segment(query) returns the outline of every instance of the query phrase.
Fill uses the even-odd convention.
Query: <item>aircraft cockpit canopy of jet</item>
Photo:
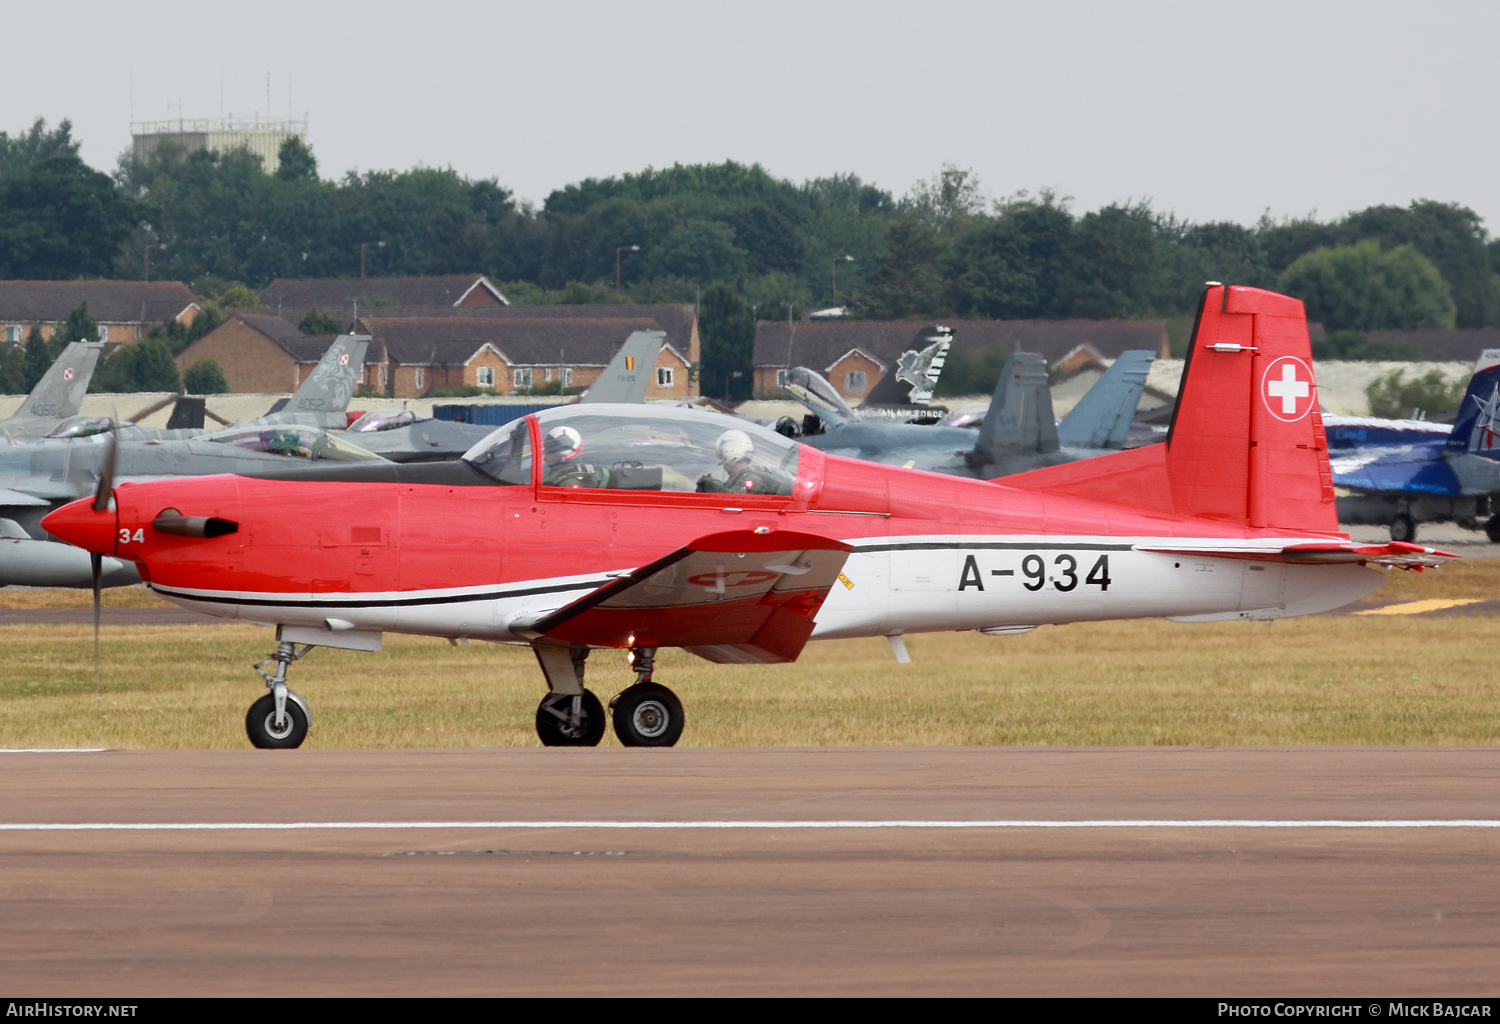
[[[312,460],[347,462],[370,461],[385,461],[381,457],[318,429],[292,426],[233,428],[203,436],[200,440],[228,445],[244,450]]]
[[[79,415],[62,420],[46,437],[56,439],[85,437],[109,432],[115,424],[109,416]]]
[[[542,487],[584,488],[777,495],[790,496],[798,472],[799,444],[752,422],[704,410],[658,406],[561,406],[536,415],[542,440],[541,479]],[[463,459],[501,483],[530,484],[532,476],[531,439],[524,420],[500,428],[471,449]]]
[[[348,432],[364,433],[385,431],[399,428],[430,420],[433,417],[406,410],[397,411],[375,411],[367,412],[348,427]]]

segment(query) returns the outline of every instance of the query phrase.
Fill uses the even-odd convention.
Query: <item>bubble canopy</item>
[[[798,470],[799,444],[751,421],[705,410],[655,405],[570,405],[547,410],[536,416],[543,443],[541,458],[541,486],[692,492],[742,492],[789,496]],[[476,468],[502,483],[530,483],[532,456],[525,420],[499,428],[462,457]]]

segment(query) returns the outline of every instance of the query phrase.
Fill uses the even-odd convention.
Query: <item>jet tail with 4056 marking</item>
[[[121,484],[48,515],[46,529],[97,554],[134,561],[154,591],[183,606],[276,628],[278,644],[258,668],[270,689],[247,715],[247,732],[258,747],[297,746],[308,732],[308,704],[288,688],[288,667],[315,645],[376,651],[386,631],[529,645],[549,688],[536,711],[537,734],[549,745],[596,745],[606,729],[606,706],[586,687],[585,662],[594,648],[626,648],[638,681],[610,701],[609,720],[627,745],[672,745],[683,732],[683,705],[654,675],[657,649],[680,646],[712,662],[789,662],[813,639],[968,629],[1004,635],[1046,624],[1130,618],[1265,619],[1322,612],[1357,599],[1382,585],[1376,566],[1427,567],[1454,556],[1409,544],[1358,545],[1339,531],[1302,302],[1255,288],[1213,286],[1200,306],[1175,421],[1166,442],[985,482],[833,457],[746,422],[706,411],[652,406],[565,406],[501,427],[456,463],[312,465],[300,470],[247,469],[212,477]]]

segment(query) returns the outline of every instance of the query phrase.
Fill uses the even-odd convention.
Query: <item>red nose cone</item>
[[[97,513],[92,507],[92,498],[75,501],[56,510],[44,517],[41,524],[47,532],[71,544],[89,551],[107,555],[113,553],[115,548],[117,516],[113,508]]]

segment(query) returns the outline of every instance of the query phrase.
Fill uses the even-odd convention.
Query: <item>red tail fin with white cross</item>
[[[1003,478],[1006,485],[1112,501],[1163,512],[1208,518],[1247,527],[1337,532],[1338,526],[1326,440],[1320,415],[1304,307],[1300,300],[1255,288],[1214,285],[1205,290],[1190,346],[1175,418],[1165,444]]]

